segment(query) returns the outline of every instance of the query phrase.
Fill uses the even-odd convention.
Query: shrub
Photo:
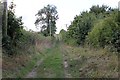
[[[97,46],[98,48],[98,46],[101,47],[105,47],[105,45],[112,45],[116,48],[119,48],[120,40],[119,35],[120,37],[120,28],[117,22],[116,21],[116,17],[118,16],[113,16],[112,14],[112,16],[99,21],[100,22],[96,23],[91,31],[91,32],[88,33],[87,40],[85,41],[89,42],[87,43],[95,47]]]

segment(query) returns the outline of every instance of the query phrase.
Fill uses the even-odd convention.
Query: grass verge
[[[84,47],[85,48],[79,47],[73,47],[64,45],[63,47],[62,45],[65,55],[68,57],[66,58],[68,62],[68,71],[72,76],[74,78],[89,78],[87,77],[92,78],[118,78],[118,56],[115,54],[104,49],[101,49],[97,50],[91,49]]]
[[[4,58],[3,62],[4,66],[3,64],[4,69],[3,67],[3,73],[2,77],[5,78],[20,78],[25,77],[26,74],[32,70],[38,60],[39,60],[44,56],[40,53],[35,53],[37,54],[30,54],[17,56],[12,58],[5,56],[7,58]]]

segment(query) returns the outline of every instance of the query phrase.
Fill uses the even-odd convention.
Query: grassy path
[[[54,47],[52,47],[45,52],[45,56],[43,60],[37,63],[39,65],[31,71],[28,75],[27,77],[47,78],[89,78],[101,78],[99,77],[108,78],[114,78],[118,76],[118,64],[117,57],[116,55],[109,52],[103,49],[96,50],[88,49],[90,48],[74,47],[68,46],[61,43],[56,43]]]
[[[59,78],[64,77],[64,70],[62,69],[64,69],[62,56],[59,46],[60,48],[59,44],[60,43],[56,44],[53,48],[47,50],[45,54],[47,55],[41,64],[37,69],[37,77],[46,78]]]
[[[61,46],[62,44],[61,45],[58,41],[58,44],[57,42],[53,48],[52,46],[49,50],[48,48],[44,54],[45,54],[45,58],[44,56],[43,59],[38,61],[32,71],[27,74],[26,78],[37,78],[35,77],[40,78],[71,78],[71,74],[69,74],[68,70],[69,72],[68,66],[67,59],[68,61],[67,57],[68,58],[66,55],[66,51],[62,48],[65,48]]]
[[[63,57],[63,61],[64,69],[64,78],[72,78],[72,76],[69,72],[68,73],[69,69],[68,66],[69,68],[68,62],[68,58],[67,53],[64,48],[66,47],[60,46],[60,50]]]
[[[37,66],[40,66],[43,61],[43,59],[40,59],[36,64],[31,72],[29,72],[25,78],[35,78],[37,74],[36,71],[37,73],[36,69],[39,67]]]

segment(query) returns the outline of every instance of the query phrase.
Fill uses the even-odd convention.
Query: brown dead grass
[[[3,53],[2,60],[2,66],[3,78],[5,75],[5,77],[9,74],[16,72],[23,67],[26,67],[28,62],[32,59],[32,57],[39,53],[42,53],[46,48],[50,48],[51,46],[51,41],[47,39],[41,41],[37,41],[36,43],[35,48],[36,53],[32,54],[30,54],[26,53],[27,50],[22,50],[23,54],[20,54],[10,57],[4,54]],[[32,49],[27,49],[30,51],[34,50]]]
[[[5,70],[13,70],[19,66],[25,66],[25,63],[31,58],[28,56],[21,55],[13,57],[3,56],[2,63],[2,69]]]
[[[84,77],[89,78],[87,77],[92,78],[94,77],[99,78],[103,77],[106,78],[118,78],[118,56],[114,53],[107,51],[109,50],[103,49],[91,49],[87,47],[73,47],[64,45],[62,46],[64,51],[65,51],[65,54],[68,58],[67,59],[69,67],[69,73],[72,74],[73,77],[81,77],[86,78]],[[79,71],[80,69],[80,73]]]

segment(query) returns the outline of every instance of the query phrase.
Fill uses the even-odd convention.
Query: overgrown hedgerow
[[[88,44],[93,46],[95,47],[98,46],[96,47],[100,46],[98,47],[104,47],[110,45],[115,46],[113,47],[117,49],[118,51],[119,49],[120,39],[119,35],[120,37],[120,28],[117,22],[115,21],[117,16],[113,16],[113,15],[109,17],[101,20],[97,23],[96,23],[91,31],[91,33],[90,31],[87,37],[87,42],[90,43]]]

